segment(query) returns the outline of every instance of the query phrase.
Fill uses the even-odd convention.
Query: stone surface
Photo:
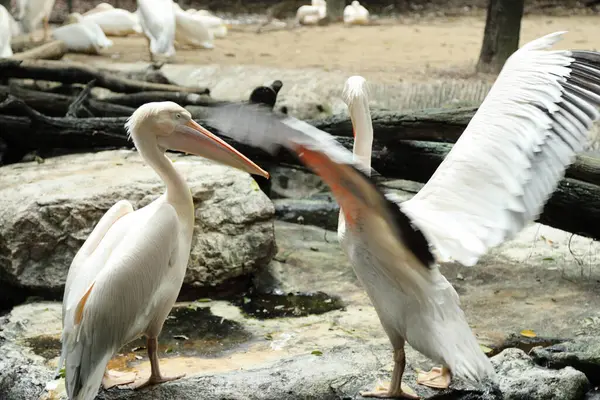
[[[376,314],[337,243],[336,233],[312,226],[275,222],[278,251],[276,258],[254,278],[258,288],[271,289],[277,286],[283,293],[314,291],[322,291],[342,299],[346,307],[323,314],[298,317],[257,319],[249,317],[230,301],[218,300],[181,303],[171,314],[159,339],[161,366],[165,374],[187,373],[185,379],[141,392],[114,389],[101,392],[100,399],[294,399],[361,399],[357,391],[371,389],[379,382],[389,381],[392,368],[391,349]],[[457,288],[469,321],[481,343],[491,345],[503,341],[508,334],[530,327],[542,335],[567,337],[579,328],[579,321],[600,307],[597,287],[589,284],[564,281],[556,271],[546,271],[542,266],[523,263],[500,264],[487,261],[479,268],[459,268],[453,265],[442,265],[443,271]],[[51,381],[59,352],[60,318],[60,303],[45,302],[18,306],[5,318],[9,321],[0,327],[0,389],[0,398],[17,399],[37,398],[42,393],[44,399],[64,399],[63,380]],[[560,399],[581,399],[586,385],[585,375],[569,368],[554,370],[536,366],[521,350],[509,349],[492,358],[500,376],[500,385],[507,399],[531,400]],[[454,382],[451,390],[442,392],[416,385],[416,368],[427,370],[436,365],[407,345],[407,366],[404,381],[425,399],[496,400],[493,392],[471,388],[458,381]],[[135,348],[144,342],[138,341],[124,347],[109,368],[137,372],[140,380],[149,376],[149,364],[145,351]],[[181,312],[197,309],[196,317]],[[174,336],[184,333],[189,340],[183,341]],[[578,302],[585,297],[588,307]]]
[[[566,367],[560,370],[552,370],[541,368],[535,365],[531,358],[521,350],[512,348],[505,350],[491,359],[498,375],[499,385],[505,400],[520,400],[525,399],[548,400],[577,400],[583,397],[590,386],[585,374],[570,367]]]
[[[537,347],[531,350],[531,354],[534,361],[540,365],[549,368],[562,368],[569,366],[581,371],[585,373],[592,385],[600,386],[600,338],[596,336],[591,337],[580,337],[570,341],[546,347]]]
[[[331,230],[337,230],[339,210],[338,204],[334,201],[330,199],[277,199],[272,201],[275,208],[276,218],[281,221],[311,225],[320,227]]]
[[[294,168],[278,166],[275,166],[270,169],[271,179],[271,195],[273,199],[282,198],[305,199],[324,192],[330,192],[328,186],[316,175],[310,172],[298,168]]]
[[[40,164],[33,162],[0,167],[0,283],[33,291],[40,290],[61,291],[72,258],[101,216],[119,199],[130,200],[136,209],[148,204],[164,192],[165,187],[153,170],[142,161],[137,152],[123,150],[57,157]],[[249,274],[267,264],[275,252],[273,228],[274,207],[248,174],[198,157],[168,154],[190,186],[196,207],[196,225],[189,266],[184,282],[196,286],[214,286],[236,277]]]

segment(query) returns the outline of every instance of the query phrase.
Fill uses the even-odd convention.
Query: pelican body
[[[174,44],[175,38],[176,24],[173,1],[171,0],[137,0],[138,8],[136,12],[140,25],[148,41],[148,45],[150,60],[154,61],[157,56],[169,59],[175,55],[175,49]]]
[[[11,57],[13,54],[11,46],[11,41],[13,25],[11,23],[11,18],[10,14],[3,5],[0,5],[0,58]]]
[[[53,30],[52,35],[55,39],[63,41],[66,45],[69,51],[93,54],[100,54],[102,50],[109,48],[113,45],[112,40],[108,39],[99,25],[92,21],[84,19],[79,13],[74,13],[70,15],[70,19],[77,22],[67,24]]]
[[[126,10],[117,8],[109,8],[111,9],[97,10],[91,13],[83,15],[83,20],[94,22],[99,25],[103,32],[108,36],[126,36],[130,34],[135,34],[142,33],[142,29],[138,21],[138,17],[134,14]]]
[[[351,4],[346,6],[344,9],[343,16],[344,23],[348,25],[364,25],[369,23],[369,13],[367,9],[363,6],[357,0],[353,0]]]
[[[600,116],[600,53],[587,51],[548,50],[565,32],[556,32],[530,42],[511,55],[484,101],[453,148],[424,187],[410,200],[402,202],[392,194],[382,192],[369,177],[373,134],[365,81],[362,77],[351,77],[343,90],[355,133],[354,154],[349,152],[327,133],[295,118],[271,115],[263,108],[234,105],[215,110],[208,122],[226,135],[273,153],[284,147],[293,153],[328,184],[340,206],[338,237],[360,281],[370,298],[394,350],[394,366],[390,387],[361,394],[368,397],[389,398],[397,397],[417,398],[401,386],[405,365],[404,346],[405,342],[443,366],[418,375],[418,383],[437,388],[447,388],[451,378],[461,378],[479,385],[495,384],[495,372],[480,348],[461,309],[458,294],[439,270],[436,261],[455,261],[471,267],[490,249],[515,236],[529,223],[536,220],[567,168],[588,143],[590,129]]]
[[[16,17],[17,21],[21,22],[24,32],[30,34],[30,38],[33,42],[33,33],[38,27],[41,22],[43,22],[44,37],[45,41],[49,36],[49,19],[56,0],[16,0]]]
[[[179,46],[187,46],[195,48],[201,48],[210,49],[214,48],[214,33],[207,22],[202,18],[207,18],[207,16],[193,14],[183,11],[179,5],[175,3],[173,8],[174,9],[176,24],[175,40]]]
[[[101,382],[132,383],[131,377],[110,379],[110,373],[105,374],[107,363],[120,347],[142,335],[146,336],[151,368],[150,379],[138,388],[179,378],[162,376],[157,355],[157,338],[181,288],[189,258],[194,225],[194,206],[190,189],[165,154],[166,149],[182,151],[206,157],[245,171],[267,177],[267,173],[223,141],[192,120],[188,111],[173,102],[147,103],[138,108],[129,119],[126,126],[140,155],[157,173],[166,185],[166,192],[147,206],[134,211],[132,204],[125,200],[118,201],[100,220],[73,260],[67,278],[63,302],[63,329],[60,367],[66,362],[66,387],[70,399],[89,400],[95,398]]]

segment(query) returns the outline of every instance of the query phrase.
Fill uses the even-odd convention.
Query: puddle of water
[[[532,338],[524,337],[519,335],[510,334],[503,343],[498,346],[489,346],[493,350],[487,353],[488,357],[492,357],[498,354],[508,348],[518,348],[527,353],[534,347],[539,347],[537,346],[546,347],[551,346],[565,341],[568,339],[536,337]]]
[[[251,339],[252,335],[240,323],[213,315],[209,307],[201,308],[191,307],[177,307],[172,310],[163,327],[159,340],[159,354],[160,358],[178,355],[195,356],[216,356],[225,351],[230,350]],[[147,357],[146,346],[146,341],[143,337],[127,344],[119,350],[119,355],[109,362],[109,368],[120,369],[126,368],[129,363]],[[59,336],[42,335],[24,339],[25,344],[32,349],[34,353],[49,360],[60,356],[61,345]]]
[[[242,296],[237,297],[231,300],[233,304],[241,308],[244,313],[248,316],[263,320],[267,319],[283,317],[298,317],[322,314],[333,310],[344,309],[345,305],[338,296],[331,296],[323,292],[305,293],[300,292],[294,293],[286,293],[276,290],[269,293],[256,293],[250,292]]]
[[[55,335],[41,335],[33,337],[24,339],[23,341],[27,346],[31,348],[34,353],[45,358],[47,360],[55,358],[60,356],[61,346],[60,337]]]

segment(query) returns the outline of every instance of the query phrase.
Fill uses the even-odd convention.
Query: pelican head
[[[126,128],[138,150],[146,159],[152,153],[159,152],[163,153],[167,150],[174,150],[192,154],[207,158],[241,170],[249,173],[269,178],[269,174],[221,139],[193,120],[189,112],[174,102],[154,102],[142,105],[131,115],[126,124]]]

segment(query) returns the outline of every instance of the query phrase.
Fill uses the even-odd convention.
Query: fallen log
[[[0,59],[0,77],[5,78],[15,78],[54,81],[65,83],[75,83],[86,84],[90,81],[95,79],[98,86],[120,93],[133,93],[144,91],[179,92],[202,94],[209,94],[210,90],[206,88],[195,88],[133,80],[120,77],[115,74],[104,73],[88,65],[80,63],[67,63],[59,61],[39,60],[16,60],[8,59]]]
[[[149,102],[164,101],[171,101],[183,106],[193,105],[198,106],[211,106],[222,103],[213,99],[207,95],[202,95],[194,93],[154,91],[146,91],[142,92],[121,95],[117,95],[106,97],[104,100],[113,104],[136,108]]]
[[[24,52],[39,46],[49,43],[55,39],[48,38],[48,40],[44,39],[37,41],[31,41],[29,34],[21,34],[11,38],[11,47],[14,53]]]
[[[400,140],[415,140],[449,142],[456,142],[477,110],[477,106],[452,109],[428,109],[407,113],[388,111],[371,111],[372,121],[377,140],[383,144],[394,143]],[[324,119],[307,122],[335,136],[352,137],[352,123],[346,115],[338,115]]]
[[[61,117],[65,116],[71,103],[72,103],[75,97],[62,94],[58,94],[44,91],[28,89],[16,84],[12,84],[9,86],[0,86],[0,102],[9,94],[21,100],[30,107],[47,116],[56,117]],[[85,103],[86,108],[96,117],[108,117],[129,116],[133,113],[134,108],[124,106],[110,103],[92,98],[88,98]]]
[[[67,47],[65,43],[58,40],[53,40],[55,41],[48,42],[36,47],[29,50],[14,54],[11,58],[14,60],[28,60],[37,59],[56,60],[60,59],[65,55],[67,51]]]

